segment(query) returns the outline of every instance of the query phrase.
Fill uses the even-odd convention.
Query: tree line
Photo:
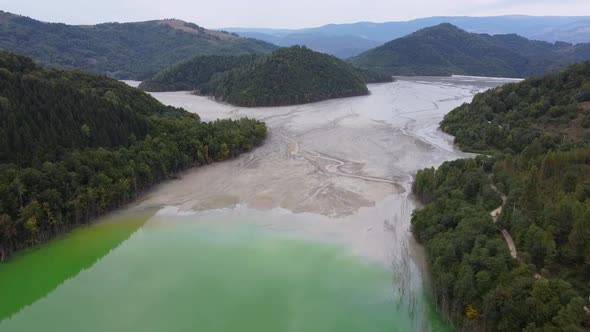
[[[590,60],[590,43],[574,44],[560,42],[552,43],[528,39],[514,34],[494,35],[470,33],[448,23],[438,25],[422,29],[406,36],[399,38],[367,51],[348,60],[357,66],[379,70],[393,75],[418,76],[436,76],[467,75],[501,77],[527,77],[555,72],[573,63]]]
[[[484,331],[590,331],[590,315],[587,311],[590,292],[590,150],[589,129],[578,121],[587,117],[590,110],[584,106],[587,99],[587,85],[590,80],[590,63],[576,64],[560,73],[504,86],[476,96],[471,104],[462,105],[447,115],[442,123],[446,130],[454,134],[460,146],[488,152],[489,156],[446,162],[437,169],[419,170],[412,191],[426,204],[425,208],[414,212],[412,219],[412,230],[417,240],[425,245],[431,269],[434,295],[440,309],[458,326],[465,330]],[[519,258],[513,259],[499,229],[506,229],[515,241]],[[500,194],[507,197],[496,225],[489,213],[503,204]],[[550,111],[563,108],[568,111]]]
[[[207,56],[196,56],[193,58],[176,64],[164,69],[148,79],[143,81],[138,87],[146,91],[192,91],[203,92],[203,88],[207,89],[207,84],[216,76],[241,67],[251,67],[261,55],[242,55],[238,56],[226,55],[209,55]],[[359,73],[366,83],[374,83],[393,82],[392,76],[375,70],[356,68],[353,69]],[[289,65],[284,69],[291,70],[303,70],[295,66]],[[300,51],[299,55],[305,54]],[[290,61],[296,62],[292,58]],[[284,76],[288,73],[282,73]]]
[[[225,72],[252,61],[260,56],[254,55],[228,56],[218,55],[211,55],[209,56],[197,56],[191,59],[178,63],[163,70],[141,83],[139,88],[148,91],[194,91],[199,90],[202,85],[208,83],[214,75]]]
[[[490,152],[497,151],[512,154],[520,152],[537,138],[545,148],[554,148],[568,143],[586,141],[590,140],[590,113],[585,103],[590,102],[590,61],[569,66],[567,70],[537,78],[531,78],[519,83],[508,84],[477,95],[470,104],[465,104],[448,114],[441,123],[442,130],[456,137],[455,141],[461,148],[472,151]]]
[[[170,178],[183,169],[232,158],[255,147],[266,137],[267,130],[264,123],[252,119],[201,121],[198,116],[177,108],[165,106],[141,91],[106,77],[75,71],[65,71],[40,68],[29,59],[6,52],[0,52],[0,191],[0,258],[4,259],[16,250],[37,244],[79,224],[85,223],[130,201],[158,182]]]
[[[296,46],[277,50],[267,56],[262,57],[252,62],[216,76],[202,88],[201,92],[217,99],[231,104],[250,107],[261,106],[276,106],[298,104],[313,102],[334,98],[355,96],[368,94],[366,83],[362,75],[350,65],[341,60],[329,55],[318,53],[304,47]]]
[[[153,75],[164,68],[197,55],[224,55],[261,54],[270,52],[277,48],[275,45],[255,39],[243,38],[228,33],[208,30],[193,23],[186,23],[181,21],[167,20],[129,23],[107,23],[90,26],[77,26],[58,23],[46,23],[22,16],[0,11],[0,48],[28,56],[45,65],[60,68],[75,68],[111,76],[120,79],[142,80]]]

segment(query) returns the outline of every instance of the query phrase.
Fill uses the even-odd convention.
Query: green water
[[[45,247],[22,255],[0,268],[0,291],[4,319],[0,323],[0,331],[300,331],[413,331],[424,329],[424,318],[438,327],[437,318],[430,314],[418,317],[393,295],[391,271],[351,256],[342,247],[261,231],[258,227],[214,224],[206,222],[161,222],[144,224],[145,215],[116,223],[109,222],[82,229]],[[51,282],[45,282],[46,271],[51,271]],[[7,317],[15,308],[23,309],[12,317]]]
[[[131,213],[121,213],[104,218],[99,222],[86,227],[82,227],[43,246],[19,254],[0,266],[0,320],[10,316],[49,293],[66,280],[77,275],[80,271],[91,266],[99,259],[107,254],[143,225],[153,214],[156,210]]]

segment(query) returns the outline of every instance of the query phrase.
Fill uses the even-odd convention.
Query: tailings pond
[[[452,145],[453,138],[440,131],[438,125],[445,113],[471,99],[475,93],[507,82],[501,79],[455,77],[451,78],[400,78],[394,83],[370,85],[371,95],[297,106],[268,108],[238,108],[184,92],[153,93],[159,101],[199,114],[204,119],[251,117],[266,121],[270,133],[264,145],[236,159],[191,170],[153,189],[130,207],[33,250],[21,253],[0,267],[0,331],[340,331],[450,331],[429,300],[422,250],[413,240],[410,231],[411,212],[417,205],[410,193],[415,171],[467,156]]]

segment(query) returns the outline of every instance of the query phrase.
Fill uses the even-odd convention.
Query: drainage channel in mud
[[[438,124],[446,112],[471,99],[474,93],[499,84],[504,81],[467,78],[417,78],[370,86],[371,95],[290,107],[244,109],[222,104],[182,92],[152,94],[160,101],[198,113],[203,119],[253,117],[267,122],[270,134],[264,145],[234,160],[187,171],[177,180],[157,186],[137,203],[135,208],[157,207],[161,210],[141,228],[93,265],[73,276],[11,317],[0,322],[0,331],[12,331],[42,329],[49,331],[201,330],[206,331],[418,331],[447,329],[425,295],[422,274],[423,259],[409,232],[411,213],[416,206],[410,195],[413,176],[418,169],[439,165],[443,162],[468,156],[453,147],[452,138],[438,130]]]

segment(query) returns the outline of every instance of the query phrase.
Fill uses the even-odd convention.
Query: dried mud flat
[[[340,99],[299,106],[268,108],[241,108],[220,104],[206,98],[191,95],[185,92],[153,93],[155,97],[166,104],[182,107],[198,114],[204,119],[252,117],[265,121],[269,128],[269,136],[264,145],[234,160],[188,171],[181,175],[181,180],[168,182],[149,193],[141,202],[141,206],[154,205],[172,205],[184,210],[199,211],[230,207],[240,203],[256,209],[284,208],[296,213],[310,212],[333,217],[352,215],[362,207],[371,207],[388,196],[407,193],[416,170],[466,156],[452,146],[452,138],[438,130],[438,124],[443,116],[454,107],[470,100],[475,93],[503,81],[479,79],[436,79],[422,78],[370,86],[371,96]]]
[[[469,102],[476,93],[507,82],[506,80],[467,77],[437,78],[401,78],[392,83],[371,85],[369,96],[340,99],[299,106],[268,108],[240,108],[222,104],[184,92],[152,93],[155,97],[165,104],[181,107],[198,114],[206,121],[221,118],[251,117],[266,121],[270,134],[262,146],[236,159],[186,171],[179,179],[162,184],[149,193],[138,203],[138,207],[163,207],[151,223],[197,222],[229,225],[235,227],[248,223],[265,232],[270,231],[338,245],[367,262],[375,262],[391,271],[392,287],[387,292],[413,322],[413,329],[421,331],[430,330],[432,319],[423,289],[425,264],[420,245],[416,245],[410,232],[411,213],[417,205],[411,195],[411,187],[416,171],[423,168],[437,166],[443,162],[469,156],[453,147],[453,138],[439,130],[439,123],[446,113],[465,102]]]
[[[476,93],[507,82],[501,79],[462,77],[436,78],[400,78],[394,83],[370,85],[370,96],[346,98],[298,106],[263,108],[241,108],[218,103],[205,97],[194,96],[186,92],[152,93],[154,97],[166,104],[184,108],[199,115],[206,121],[222,118],[252,117],[266,122],[269,129],[268,138],[262,146],[233,160],[189,170],[176,180],[162,184],[144,196],[137,207],[165,206],[177,214],[216,214],[220,221],[227,216],[259,222],[266,228],[274,228],[311,237],[328,238],[345,244],[358,254],[390,264],[406,251],[415,252],[409,232],[410,219],[415,203],[410,194],[412,181],[417,170],[438,165],[445,161],[469,156],[453,147],[453,138],[440,131],[438,124],[446,113],[465,102],[469,102]]]

